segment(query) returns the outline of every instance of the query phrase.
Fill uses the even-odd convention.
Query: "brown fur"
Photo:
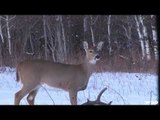
[[[77,103],[77,95],[78,91],[83,90],[87,87],[88,82],[89,78],[93,71],[95,66],[95,62],[97,58],[98,53],[93,49],[88,49],[88,43],[84,41],[84,48],[86,52],[86,55],[83,63],[82,64],[74,65],[67,64],[57,63],[51,61],[41,60],[27,60],[22,62],[17,65],[17,71],[16,73],[17,77],[17,81],[21,80],[22,84],[23,84],[23,88],[15,94],[15,105],[19,104],[21,99],[27,94],[29,93],[27,100],[30,105],[34,105],[34,100],[37,93],[40,85],[44,83],[50,86],[62,89],[69,92],[70,100],[70,101],[72,105],[76,105]]]

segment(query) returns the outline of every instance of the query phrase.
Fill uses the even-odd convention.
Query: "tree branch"
[[[102,90],[101,91],[98,96],[96,100],[95,101],[91,101],[88,99],[87,98],[87,102],[86,102],[81,105],[111,105],[112,101],[111,101],[108,103],[101,102],[100,99],[105,90],[107,90],[107,88],[105,88]]]
[[[99,94],[96,101],[100,101],[100,99],[102,95],[107,89],[108,88],[104,88]]]

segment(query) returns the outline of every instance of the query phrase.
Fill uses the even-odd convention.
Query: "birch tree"
[[[28,39],[33,37],[31,37],[32,32],[31,32],[33,28],[35,28],[37,23],[41,20],[43,19],[38,19],[40,18],[36,19],[30,23],[29,23],[26,25],[25,26],[23,29],[25,29],[22,31],[25,31],[21,34],[23,34],[23,50],[22,50],[25,54],[29,54],[28,53],[32,55],[35,54],[35,51],[31,51],[33,52],[31,53],[27,51],[26,52],[26,48],[28,40],[30,40],[30,45],[32,45],[32,41],[31,43],[32,39]],[[32,21],[32,17],[30,17],[26,19],[31,19]],[[32,49],[32,46],[31,47]]]
[[[92,45],[95,46],[95,42],[93,30],[93,22],[92,24],[93,20],[92,16],[90,16],[91,23],[90,27],[92,40]]]
[[[92,41],[92,45],[95,46],[95,40],[93,28],[98,18],[98,16],[96,16],[95,20],[92,15],[91,17],[90,15],[90,28]]]
[[[63,20],[62,16],[59,16],[60,23],[62,32],[63,48],[62,46],[63,50],[63,53],[64,61],[67,62],[67,53],[66,44],[66,40],[64,28]]]
[[[83,23],[84,32],[87,32],[88,28],[88,26],[87,22],[88,16],[84,16]]]
[[[4,39],[2,31],[2,25],[1,20],[2,18],[0,16],[0,34],[2,42],[3,43],[4,43]]]
[[[133,58],[132,49],[132,42],[131,44],[132,38],[132,31],[131,33],[132,27],[132,23],[130,23],[129,18],[127,15],[127,26],[123,25],[122,26],[124,30],[125,36],[127,37],[127,41],[129,42],[127,42],[130,55],[128,56],[132,62],[128,62],[134,64],[134,62],[132,58]],[[126,57],[125,59],[127,59]]]
[[[152,21],[151,23],[152,33],[153,41],[154,45],[153,43],[154,52],[154,56],[157,61],[158,59],[158,49],[157,36],[157,31],[156,27],[153,23],[154,21],[154,17],[156,16],[152,15],[150,16]]]
[[[2,17],[1,15],[0,19],[1,17],[4,21],[5,19],[6,25],[7,34],[8,44],[8,49],[10,56],[12,54],[11,47],[11,35],[10,30],[13,26],[14,25],[10,25],[11,20],[13,20],[16,16],[15,15],[11,17],[9,17],[9,15],[4,16],[6,17]],[[2,40],[3,43],[4,41],[2,31],[2,26],[0,26],[0,32]]]
[[[142,59],[146,58],[145,57],[145,47],[142,34],[140,28],[140,23],[139,18],[136,14],[134,17],[135,17],[136,25],[136,27],[138,34],[141,47],[142,55]]]
[[[56,25],[55,34],[55,40],[57,48],[56,56],[59,63],[60,62],[65,62],[64,48],[62,47],[64,47],[64,43],[63,43],[65,38],[62,39],[62,26],[61,21],[62,23],[62,18],[60,17],[63,17],[59,15],[57,16],[56,17],[56,23],[55,27]]]
[[[145,53],[146,51],[146,56],[147,60],[150,60],[151,58],[150,52],[150,48],[149,43],[147,30],[145,25],[144,24],[144,19],[140,14],[139,16],[139,20],[142,26],[142,31],[145,44],[145,51],[146,49]]]
[[[8,42],[9,48],[9,54],[11,55],[12,54],[11,51],[11,37],[10,33],[9,20],[9,16],[7,14],[6,19],[7,31]]]
[[[48,32],[46,33],[48,33],[49,41],[48,43],[49,49],[51,52],[52,57],[53,61],[57,62],[56,61],[56,59],[55,55],[56,51],[55,47],[56,45],[56,41],[54,45],[53,42],[53,40],[54,42],[53,37],[54,36],[52,31],[51,30],[51,26],[48,19],[46,20],[48,20],[47,24],[47,28]]]
[[[47,40],[46,27],[46,17],[47,16],[43,15],[43,23],[44,37],[45,43],[44,47],[45,55],[45,59],[46,61],[48,57],[47,52]]]
[[[84,39],[83,37],[84,41],[85,41],[89,40],[87,38],[89,37],[90,33],[90,28],[89,21],[90,17],[87,15],[85,15],[83,19],[83,25],[84,35]]]
[[[109,50],[109,54],[110,56],[112,51],[111,42],[111,15],[109,15],[108,18],[107,24],[108,34],[108,38]]]

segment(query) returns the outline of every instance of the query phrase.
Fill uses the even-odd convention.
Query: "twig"
[[[106,89],[107,91],[107,87],[103,89],[99,94],[97,98],[97,101],[100,101],[100,98],[105,91]]]
[[[41,85],[44,89],[52,101],[55,106],[55,102],[54,101],[45,87]]]
[[[34,55],[34,53],[30,52],[24,52],[29,55]]]
[[[124,99],[120,94],[121,93],[119,93],[115,90],[111,88],[108,86],[108,88],[109,88],[120,96],[123,101],[124,105],[125,104],[125,100]]]
[[[152,99],[152,91],[150,91],[150,106],[152,102],[151,103]]]
[[[91,24],[94,25],[95,24],[98,18],[98,17],[97,15],[93,23]]]
[[[128,58],[124,56],[120,55],[118,56],[123,59],[128,60]]]
[[[9,17],[9,21],[15,18],[17,16],[15,15],[10,18]]]
[[[6,18],[2,16],[0,16],[0,18],[3,18],[1,19],[6,20]]]

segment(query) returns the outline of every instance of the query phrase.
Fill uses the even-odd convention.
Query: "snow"
[[[114,73],[107,72],[103,73],[95,73],[91,76],[86,90],[78,92],[78,104],[81,104],[87,101],[87,99],[91,100],[95,100],[100,91],[104,88],[107,87],[107,89],[103,94],[101,97],[101,101],[108,103],[108,102],[112,101],[112,105],[148,105],[152,104],[153,105],[158,103],[158,75],[153,74],[137,73]],[[5,68],[5,70],[4,71],[0,71],[0,105],[14,105],[14,97],[15,93],[21,89],[23,84],[15,82],[16,78],[15,69],[13,68]],[[68,92],[45,85],[43,85],[39,90],[39,91],[35,99],[35,104],[38,105],[70,105]],[[24,105],[28,104],[26,98],[26,97],[22,99],[20,105]]]

